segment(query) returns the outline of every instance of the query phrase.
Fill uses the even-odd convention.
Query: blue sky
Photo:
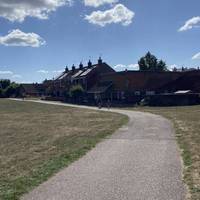
[[[166,61],[169,67],[174,66],[196,67],[200,66],[200,0],[167,0],[163,1],[159,0],[55,0],[46,0],[42,2],[38,0],[14,0],[10,3],[6,0],[0,0],[0,53],[1,57],[0,62],[0,78],[9,78],[18,82],[39,82],[47,78],[51,78],[57,75],[67,64],[70,68],[74,64],[78,66],[81,60],[85,65],[90,57],[94,64],[100,55],[109,64],[118,70],[122,70],[126,68],[132,69],[136,69],[136,64],[139,58],[149,51],[156,55],[157,57]]]

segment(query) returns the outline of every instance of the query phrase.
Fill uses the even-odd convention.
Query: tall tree
[[[147,54],[138,61],[139,67],[140,70],[143,71],[165,71],[167,70],[166,63],[164,61],[160,60],[158,62],[158,59],[154,55],[149,52]]]
[[[1,79],[0,82],[0,88],[2,89],[6,89],[11,83],[11,81],[7,79]]]
[[[160,60],[157,65],[157,69],[160,71],[167,71],[167,67],[165,62],[162,60]]]
[[[142,71],[147,70],[147,67],[145,57],[143,57],[138,61],[139,67],[139,69]]]
[[[4,90],[5,92],[5,96],[8,97],[13,97],[11,96],[15,97],[19,96],[19,87],[21,87],[17,84],[13,82]]]

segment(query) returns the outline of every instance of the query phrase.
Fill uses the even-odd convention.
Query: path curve
[[[128,115],[130,119],[129,123],[118,130],[109,138],[104,140],[84,156],[59,172],[54,176],[29,193],[22,197],[23,200],[185,200],[185,188],[182,179],[182,169],[181,160],[176,142],[172,125],[168,120],[162,117],[148,113],[137,112],[115,109],[108,110],[117,113]],[[38,101],[33,101],[35,102],[58,105],[93,109],[98,110],[95,108],[66,104],[54,102]],[[101,109],[104,111],[108,111],[107,109]]]

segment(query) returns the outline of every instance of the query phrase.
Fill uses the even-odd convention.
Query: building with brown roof
[[[28,83],[24,84],[20,84],[19,91],[20,95],[26,97],[24,96],[29,97],[39,97],[43,95],[44,95],[45,91],[45,88],[43,84],[31,83],[30,84]]]
[[[177,79],[168,83],[162,87],[161,86],[161,90],[168,90],[169,92],[184,91],[189,90],[193,92],[194,93],[200,93],[200,70],[195,70],[191,71],[187,71],[182,73],[182,76],[181,76]]]
[[[100,75],[103,74],[115,72],[107,63],[103,62],[101,58],[99,58],[97,64],[93,64],[91,63],[93,62],[89,61],[87,66],[83,66],[82,62],[80,64],[78,68],[77,68],[73,65],[71,70],[70,70],[66,67],[65,71],[62,73],[51,82],[48,83],[46,87],[51,87],[52,91],[51,94],[54,96],[60,97],[64,97],[66,92],[70,90],[70,88],[74,85],[81,85],[86,92],[88,91],[95,85],[100,81]]]
[[[109,99],[114,102],[129,103],[135,103],[140,101],[147,96],[172,93],[183,90],[189,90],[193,93],[200,93],[200,70],[188,71],[162,71],[164,72],[156,71],[127,71],[117,72],[100,58],[99,57],[98,63],[93,65],[90,60],[87,66],[83,66],[82,62],[77,69],[73,64],[71,71],[67,67],[65,71],[45,86],[51,88],[50,93],[47,92],[47,95],[50,95],[60,100],[66,100],[66,94],[69,94],[70,88],[75,85],[81,85],[85,92],[84,96],[88,101],[93,102],[101,100],[101,101],[105,101]]]

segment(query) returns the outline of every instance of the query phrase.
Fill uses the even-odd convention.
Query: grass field
[[[189,107],[178,107],[154,108],[152,107],[134,108],[134,110],[139,110],[161,115],[171,120],[174,124],[176,131],[176,136],[181,150],[185,168],[184,169],[184,179],[189,188],[191,197],[190,195],[188,198],[194,200],[200,200],[200,106],[191,106]]]
[[[95,144],[113,132],[128,121],[128,117],[117,114],[94,111],[82,109],[62,107],[62,106],[49,105],[27,102],[19,102],[1,99],[0,102],[0,182],[0,199],[13,200],[18,199],[22,194],[27,192],[44,181],[58,171],[83,155],[89,150],[95,146]]]

